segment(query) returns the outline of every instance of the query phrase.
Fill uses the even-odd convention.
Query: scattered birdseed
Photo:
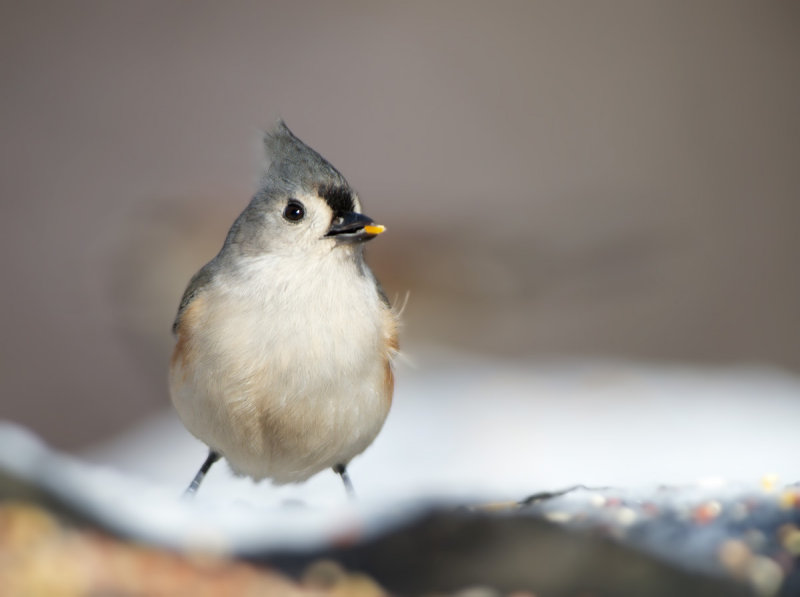
[[[592,506],[599,508],[605,506],[607,501],[607,498],[601,494],[597,493],[592,493],[589,499]]]
[[[778,564],[770,558],[763,556],[756,556],[751,561],[748,567],[748,578],[751,585],[757,594],[766,597],[770,597],[776,594],[779,590],[784,577],[784,573]]]
[[[771,492],[775,490],[779,480],[778,474],[770,473],[765,475],[761,479],[761,485],[765,492]]]
[[[800,530],[795,526],[791,524],[791,528],[784,533],[781,538],[781,545],[793,556],[800,556]]]
[[[632,509],[628,507],[623,507],[618,510],[616,516],[616,521],[621,525],[626,526],[630,526],[637,520],[638,516],[636,512]]]
[[[747,571],[747,567],[752,557],[752,552],[745,542],[738,539],[727,539],[721,543],[718,553],[718,556],[721,563],[734,577],[741,578],[745,578]]]
[[[721,484],[658,488],[655,492],[651,490],[634,491],[578,488],[568,492],[550,492],[553,497],[521,505],[522,510],[570,528],[592,530],[621,543],[636,548],[684,568],[713,575],[723,575],[746,584],[759,596],[769,597],[778,593],[784,583],[783,595],[796,594],[793,588],[800,578],[800,487],[794,485],[779,487],[776,475],[765,475],[757,485],[739,486]]]
[[[551,511],[545,513],[544,517],[551,522],[562,524],[569,522],[573,516],[569,512],[563,511]]]
[[[693,517],[695,521],[700,524],[705,524],[716,518],[720,514],[722,507],[718,501],[710,501],[700,505],[694,510]]]
[[[781,509],[791,509],[800,507],[800,492],[794,489],[783,491],[780,495],[779,502]]]

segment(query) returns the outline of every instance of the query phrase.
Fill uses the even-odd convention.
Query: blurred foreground
[[[72,524],[159,548],[224,555],[298,575],[321,560],[335,560],[363,581],[370,591],[382,591],[375,582],[401,594],[428,594],[485,585],[490,596],[523,589],[537,595],[791,595],[797,590],[800,549],[800,490],[795,456],[800,448],[795,422],[800,419],[800,378],[768,369],[687,369],[604,362],[500,362],[447,353],[429,353],[430,371],[407,371],[398,390],[397,405],[377,443],[349,467],[360,499],[350,504],[334,473],[321,473],[305,484],[278,488],[233,477],[224,466],[215,467],[193,501],[178,498],[206,452],[169,413],[76,458],[52,452],[19,427],[0,426],[0,497],[43,506]],[[203,576],[206,572],[191,567],[180,574]],[[562,493],[554,490],[576,485],[589,486]]]

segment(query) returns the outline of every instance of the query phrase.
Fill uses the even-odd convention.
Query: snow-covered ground
[[[767,368],[733,368],[707,369],[616,362],[505,362],[432,352],[412,366],[401,364],[393,408],[385,427],[373,446],[351,463],[350,472],[360,498],[368,501],[402,497],[471,495],[498,498],[519,498],[532,491],[577,483],[624,486],[689,482],[713,477],[752,482],[771,472],[788,481],[800,480],[796,456],[800,450],[800,377]],[[109,443],[90,449],[84,455],[87,459],[182,490],[206,456],[206,448],[188,434],[168,408],[164,414]],[[269,503],[295,499],[317,503],[336,503],[345,498],[339,479],[332,473],[322,473],[305,484],[277,488],[234,477],[224,464],[214,466],[199,494]]]
[[[414,356],[415,366],[401,364],[393,408],[385,427],[373,446],[348,467],[360,500],[349,504],[338,476],[325,471],[304,484],[278,487],[234,477],[224,462],[214,466],[192,502],[177,499],[205,457],[206,448],[188,434],[170,410],[111,441],[84,451],[77,459],[50,454],[50,460],[35,457],[11,458],[27,440],[11,428],[0,429],[0,465],[35,471],[34,476],[89,502],[93,508],[149,537],[178,543],[197,539],[226,546],[305,545],[360,529],[367,532],[434,500],[515,500],[534,492],[579,484],[633,488],[664,484],[682,484],[717,478],[754,485],[768,473],[788,483],[800,479],[796,456],[800,451],[800,377],[766,367],[696,368],[623,362],[569,361],[534,362],[504,361],[428,350]]]

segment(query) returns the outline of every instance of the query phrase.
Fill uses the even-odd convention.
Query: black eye
[[[305,214],[305,209],[302,203],[296,200],[291,199],[284,210],[283,215],[284,218],[289,221],[296,222],[304,218]]]

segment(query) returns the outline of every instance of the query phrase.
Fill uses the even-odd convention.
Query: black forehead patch
[[[352,192],[349,188],[341,186],[329,185],[319,187],[318,192],[319,196],[326,201],[334,213],[342,213],[354,211],[355,207]]]

